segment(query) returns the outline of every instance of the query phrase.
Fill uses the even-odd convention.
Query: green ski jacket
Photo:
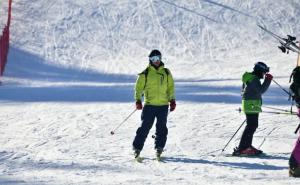
[[[167,105],[169,104],[170,100],[174,99],[175,101],[175,94],[174,81],[172,76],[169,70],[165,68],[164,67],[163,62],[162,65],[157,69],[156,69],[151,65],[149,63],[149,65],[145,71],[139,74],[135,85],[135,93],[134,97],[136,101],[141,100],[143,95],[144,95],[144,101],[145,105],[152,105],[156,106]]]

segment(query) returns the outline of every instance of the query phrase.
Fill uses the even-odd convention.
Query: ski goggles
[[[152,62],[160,61],[161,59],[161,57],[162,56],[159,55],[155,56],[149,57],[149,60]]]

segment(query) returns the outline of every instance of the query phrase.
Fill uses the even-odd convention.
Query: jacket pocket
[[[242,108],[243,112],[247,113],[248,114],[252,114],[250,113],[254,114],[262,112],[261,107],[261,101],[259,100],[242,100]]]

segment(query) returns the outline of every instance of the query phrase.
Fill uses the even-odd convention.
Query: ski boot
[[[263,152],[263,151],[256,148],[251,145],[250,147],[254,150],[255,150],[255,153],[259,155],[264,153]]]
[[[289,171],[289,177],[300,177],[300,167],[292,168],[290,166]]]
[[[142,162],[143,159],[140,157],[140,154],[141,150],[135,149],[134,150],[134,157],[137,162]]]
[[[296,159],[295,160],[294,154],[292,154],[289,160],[289,176],[292,177],[300,177],[300,165]]]
[[[161,148],[157,148],[156,151],[156,159],[157,161],[161,161],[161,155],[163,151],[163,149]]]
[[[232,156],[258,156],[264,153],[263,152],[263,151],[257,149],[252,146],[249,147],[245,149],[241,149],[238,147],[234,148],[234,153],[233,151]]]
[[[262,154],[263,153],[262,151],[255,148],[251,146],[247,148],[239,151],[240,152],[240,156],[258,156]]]
[[[233,152],[232,155],[233,156],[237,156],[241,155],[240,150],[238,147],[235,147]]]

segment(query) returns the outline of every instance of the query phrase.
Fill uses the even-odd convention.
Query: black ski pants
[[[245,149],[251,146],[252,146],[252,144],[253,136],[258,126],[258,121],[259,115],[258,113],[256,114],[246,114],[246,126],[243,133],[240,141],[239,148],[241,150]]]
[[[142,150],[146,139],[149,132],[153,125],[155,119],[156,117],[156,129],[155,136],[156,134],[155,141],[155,149],[163,149],[165,146],[167,138],[168,130],[166,125],[167,123],[168,109],[168,105],[158,106],[149,105],[145,105],[142,111],[141,118],[142,122],[140,127],[136,130],[136,135],[133,142],[133,148],[135,149]]]

